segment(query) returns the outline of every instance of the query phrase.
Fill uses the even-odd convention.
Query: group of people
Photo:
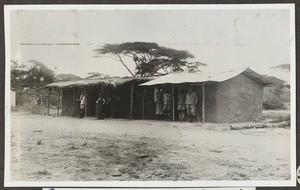
[[[183,89],[178,91],[177,102],[177,108],[179,121],[183,122],[187,120],[191,122],[195,121],[197,117],[197,109],[196,107],[198,102],[198,98],[197,93],[190,88],[189,87],[186,93]],[[171,120],[172,100],[172,96],[170,92],[166,90],[165,91],[161,88],[155,91],[154,101],[156,105],[156,109],[155,111],[157,120]],[[100,92],[98,98],[95,103],[96,105],[96,115],[97,119],[103,119],[106,117],[114,117],[119,113],[117,108],[121,99],[117,96],[112,95],[112,97],[104,97]],[[85,114],[87,102],[87,97],[84,90],[77,101],[79,102],[79,118],[84,118]]]
[[[100,93],[99,93],[98,97],[95,103],[96,105],[96,115],[97,119],[104,119],[107,117],[114,117],[118,114],[118,110],[116,108],[120,100],[119,96],[105,97]],[[85,115],[86,108],[87,102],[87,97],[85,93],[84,94],[84,90],[77,101],[79,102],[79,118],[83,118]]]
[[[191,122],[195,121],[197,117],[197,111],[196,106],[198,102],[198,97],[196,92],[195,92],[190,88],[189,87],[187,92],[186,94],[183,90],[179,90],[177,100],[178,98],[177,106],[179,122],[180,121],[182,122],[187,120]],[[154,98],[154,102],[156,103],[156,116],[158,120],[170,120],[171,118],[171,98],[171,93],[160,88],[156,90]]]
[[[97,119],[104,119],[108,116],[108,112],[110,117],[114,117],[118,115],[119,110],[117,108],[119,104],[120,100],[120,97],[115,95],[114,95],[111,97],[103,97],[101,93],[100,92],[97,100],[96,103],[96,115]]]

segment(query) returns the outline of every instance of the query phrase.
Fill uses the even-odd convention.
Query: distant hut
[[[10,90],[10,99],[11,107],[15,107],[16,105],[16,91],[12,90]]]
[[[65,116],[70,116],[77,117],[78,115],[79,105],[76,101],[79,97],[82,91],[86,92],[87,97],[86,116],[91,117],[95,116],[96,112],[95,107],[99,92],[105,97],[119,96],[120,100],[117,104],[118,108],[117,107],[118,112],[114,113],[114,117],[121,118],[144,119],[144,118],[151,119],[155,115],[145,111],[147,108],[146,106],[147,104],[149,109],[149,103],[154,98],[150,96],[154,93],[146,93],[150,88],[141,87],[137,86],[140,84],[146,82],[150,80],[155,79],[155,77],[110,77],[112,78],[98,79],[88,79],[72,81],[68,81],[52,83],[45,86],[44,88],[49,89],[49,98],[50,96],[51,90],[55,90],[59,92],[58,95],[57,113],[58,115],[61,108],[61,114]],[[61,107],[59,106],[61,101]],[[108,110],[109,113],[112,110]]]
[[[243,122],[248,121],[257,121],[261,119],[262,115],[262,105],[263,87],[271,83],[263,76],[248,68],[247,69],[215,73],[173,73],[163,76],[140,85],[141,86],[155,86],[153,87],[166,86],[172,88],[173,94],[173,120],[176,120],[176,99],[178,88],[184,88],[191,87],[197,92],[199,99],[197,107],[197,116],[199,121],[218,123]]]

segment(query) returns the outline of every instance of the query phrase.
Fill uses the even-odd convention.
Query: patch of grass
[[[76,146],[74,145],[76,144],[72,144],[70,148],[71,150],[75,150],[79,148]]]
[[[35,173],[38,175],[49,175],[52,173],[48,172],[45,168],[44,170],[41,170]]]
[[[263,113],[262,120],[265,121],[272,123],[289,122],[290,122],[290,111],[288,110],[271,110],[273,111],[267,110],[269,111],[263,111]]]
[[[37,142],[37,145],[41,145],[42,144],[42,140],[40,138]]]

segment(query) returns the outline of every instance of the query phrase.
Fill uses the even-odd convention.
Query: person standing
[[[163,103],[162,90],[161,88],[156,92],[154,102],[155,100],[156,106],[156,119],[160,120],[161,118],[162,120],[163,110]]]
[[[83,90],[78,101],[80,102],[79,113],[79,118],[83,118],[84,117],[87,101],[87,99],[85,94]]]
[[[191,90],[193,89],[189,88],[187,93],[186,95],[186,99],[185,101],[187,113],[189,121],[192,122],[196,119],[196,106],[198,102],[198,97],[196,92],[195,92]]]
[[[108,97],[104,98],[105,102],[103,106],[103,111],[106,118],[110,118],[111,116],[111,98],[107,96]]]
[[[164,93],[163,94],[163,104],[164,102],[163,111],[164,119],[166,120],[170,120],[171,103],[171,94],[167,92],[166,92]]]
[[[96,116],[98,120],[100,119],[104,119],[103,104],[104,106],[105,102],[104,98],[103,98],[101,93],[99,93],[99,96],[96,102]]]
[[[177,108],[179,116],[179,121],[182,122],[184,121],[185,117],[185,95],[181,89],[178,93],[178,106]]]

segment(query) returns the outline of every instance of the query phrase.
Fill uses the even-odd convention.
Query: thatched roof
[[[250,78],[263,85],[268,85],[273,83],[265,77],[248,68],[245,69],[237,70],[223,72],[207,73],[173,73],[163,76],[159,77],[156,79],[140,84],[140,86],[150,86],[154,85],[171,84],[195,83],[217,82],[222,82],[232,78],[238,75],[242,74]]]
[[[59,89],[71,88],[76,87],[88,87],[100,85],[111,86],[117,86],[125,84],[129,82],[138,82],[136,81],[142,82],[146,82],[156,78],[157,77],[110,77],[112,78],[98,79],[89,79],[77,80],[69,81],[57,82],[49,84],[44,86],[44,88]]]

